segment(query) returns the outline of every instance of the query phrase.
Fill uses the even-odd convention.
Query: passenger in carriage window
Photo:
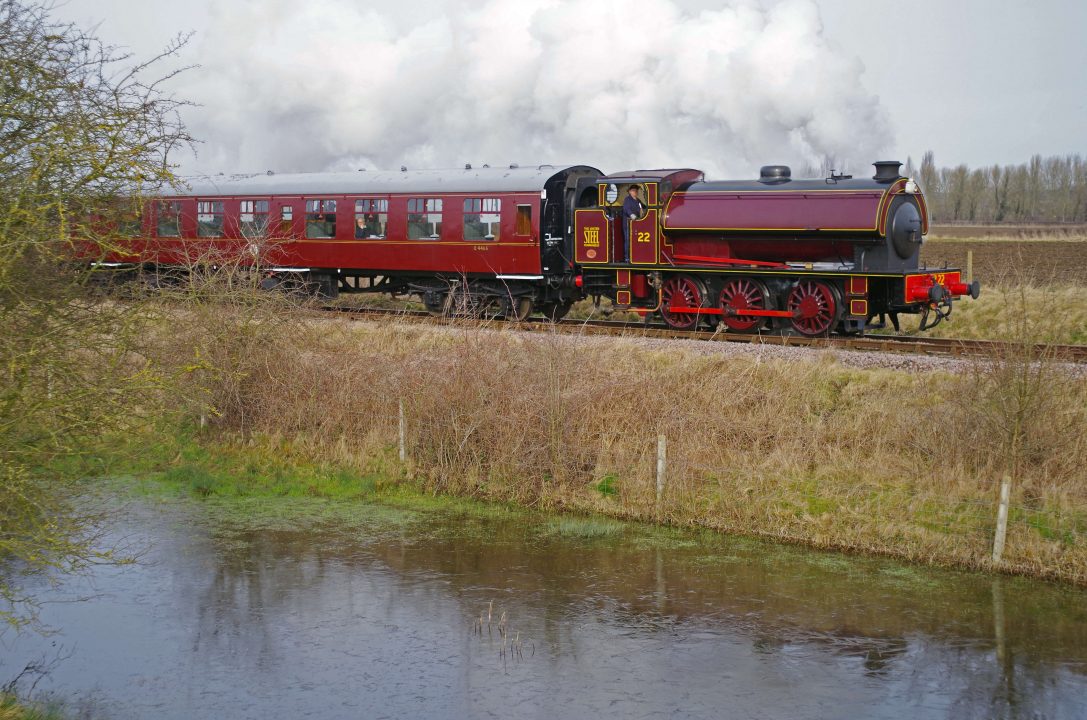
[[[365,220],[367,232],[367,237],[372,238],[383,238],[383,228],[379,217],[377,213],[368,213]]]
[[[357,217],[355,229],[355,239],[362,239],[368,237],[369,233],[365,219],[361,217]]]

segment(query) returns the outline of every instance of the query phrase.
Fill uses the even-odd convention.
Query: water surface
[[[564,537],[549,519],[497,510],[469,513],[400,510],[377,505],[288,500],[225,504],[146,500],[122,515],[112,533],[148,550],[136,566],[99,568],[86,578],[45,593],[42,620],[59,631],[51,636],[5,637],[0,646],[0,682],[30,659],[70,653],[38,687],[90,708],[93,716],[107,718],[677,718],[1087,718],[1087,593],[1036,582],[917,568],[887,561],[850,558],[729,538],[632,526],[599,538]]]

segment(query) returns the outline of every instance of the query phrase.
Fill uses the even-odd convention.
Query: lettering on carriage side
[[[636,242],[641,243],[651,243],[651,233],[647,232],[637,232]]]
[[[486,245],[473,245],[472,248],[475,251],[489,251],[492,246]]]
[[[599,227],[585,227],[583,232],[584,240],[584,245],[587,247],[599,247],[600,243],[599,236]]]

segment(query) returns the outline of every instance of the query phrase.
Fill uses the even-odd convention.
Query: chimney
[[[891,182],[901,178],[900,172],[902,163],[898,161],[879,161],[874,163],[876,169],[876,173],[873,178],[878,182]]]

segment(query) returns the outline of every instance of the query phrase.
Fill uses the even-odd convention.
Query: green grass
[[[140,453],[121,446],[112,461],[96,468],[98,475],[152,478],[188,494],[202,498],[222,497],[237,498],[258,497],[321,498],[329,500],[350,500],[373,496],[386,481],[379,472],[362,472],[358,469],[330,462],[314,462],[306,458],[289,443],[270,439],[251,439],[247,442],[215,441],[201,437],[189,428],[179,433],[150,432],[138,441],[130,441],[140,447]]]
[[[49,705],[31,704],[22,703],[14,695],[7,693],[0,693],[0,720],[63,720],[64,716],[60,709]]]
[[[1032,511],[1024,508],[1010,508],[1009,519],[1012,523],[1020,522],[1032,528],[1041,538],[1058,541],[1067,546],[1076,546],[1078,538],[1082,536],[1087,528],[1087,516],[1081,513],[1073,513],[1066,517],[1062,517],[1058,512],[1039,510]]]
[[[609,474],[604,477],[595,485],[595,489],[605,497],[615,496],[618,492],[616,485],[618,479],[616,476]]]
[[[374,495],[380,478],[372,475],[360,476],[348,469],[322,464],[308,467],[289,464],[283,465],[268,461],[258,462],[230,462],[236,458],[227,457],[223,463],[209,454],[206,458],[189,459],[164,471],[162,481],[182,487],[199,497],[314,497],[337,500],[357,499]]]
[[[566,538],[597,539],[611,537],[621,534],[625,529],[625,525],[617,521],[595,518],[586,518],[571,516],[563,516],[549,521],[544,528],[544,534],[558,536]]]
[[[354,524],[390,520],[397,524],[418,520],[424,514],[438,513],[477,518],[496,518],[530,512],[508,504],[429,492],[405,476],[388,472],[381,458],[375,459],[372,467],[360,468],[328,462],[315,462],[290,442],[264,437],[211,439],[189,428],[175,434],[149,432],[146,437],[129,441],[143,449],[134,454],[121,447],[118,460],[100,465],[97,484],[115,483],[119,490],[149,497],[179,496],[201,500],[216,518],[229,520],[232,524],[265,528],[291,529],[329,522]]]

